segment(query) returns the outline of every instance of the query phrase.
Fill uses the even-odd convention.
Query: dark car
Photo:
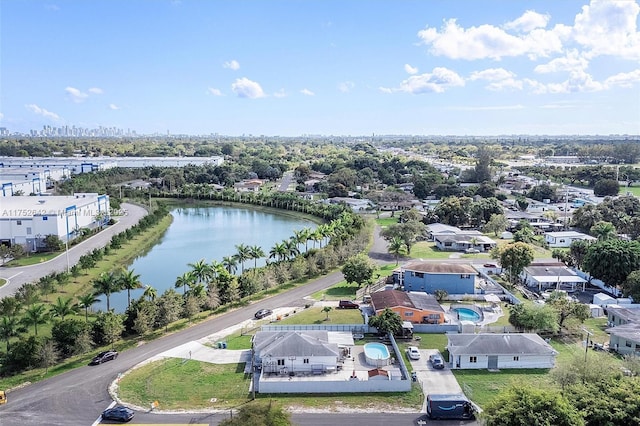
[[[108,350],[110,351],[105,351],[100,353],[94,357],[90,363],[90,365],[96,365],[101,364],[108,361],[116,359],[118,356],[118,352],[114,350]]]
[[[134,411],[124,406],[117,406],[103,411],[102,416],[102,420],[111,420],[123,422],[127,422],[131,420],[135,415]]]
[[[254,316],[257,319],[261,319],[266,317],[272,314],[273,313],[272,310],[266,309],[262,309],[258,311],[257,311]]]
[[[359,307],[359,305],[358,304],[351,301],[341,300],[339,303],[338,308],[343,309],[358,309]]]
[[[429,356],[429,360],[434,369],[444,369],[445,365],[443,360],[441,356],[438,354],[433,354]]]

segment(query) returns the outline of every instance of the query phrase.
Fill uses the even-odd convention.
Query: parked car
[[[273,313],[272,310],[268,309],[261,309],[254,314],[254,317],[257,319],[261,319],[266,317],[272,314]]]
[[[103,411],[102,416],[102,420],[111,420],[123,422],[127,422],[134,418],[135,412],[127,407],[123,406],[117,406]]]
[[[427,415],[432,419],[459,419],[463,420],[472,419],[475,417],[475,409],[471,402],[466,397],[464,394],[429,394],[427,397]]]
[[[442,357],[438,354],[433,354],[429,356],[429,361],[434,369],[444,369],[445,366]]]
[[[467,248],[465,251],[465,253],[470,254],[475,254],[480,253],[480,250],[475,248]]]
[[[407,356],[412,360],[419,360],[420,358],[420,353],[417,347],[413,346],[410,346],[407,350]]]
[[[341,300],[339,303],[338,308],[343,309],[359,309],[359,305],[358,304],[351,301]]]
[[[118,352],[114,350],[109,350],[100,353],[93,358],[90,363],[90,365],[96,365],[101,364],[108,361],[116,359],[118,356]]]

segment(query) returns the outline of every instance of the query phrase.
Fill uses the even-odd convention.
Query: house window
[[[461,279],[468,279],[472,276],[469,274],[462,274],[461,277]]]
[[[22,223],[22,221],[21,220],[17,220],[16,223],[17,225],[21,225]]]
[[[519,361],[519,356],[514,356],[513,359],[513,361]]]
[[[626,341],[625,344],[625,346],[630,348],[632,347],[632,343],[630,341]]]
[[[565,240],[564,239],[560,239],[559,242],[560,243],[565,243]]]
[[[42,219],[43,221],[47,221],[48,219],[48,217],[47,216],[43,216]]]
[[[404,315],[406,317],[412,317],[414,313],[412,312],[405,312]]]
[[[277,365],[280,366],[284,366],[285,364],[285,360],[283,359],[278,359],[277,361]]]
[[[413,276],[419,278],[424,278],[424,273],[420,272],[413,272]]]
[[[26,233],[27,235],[31,235],[32,233],[32,229],[31,227],[27,227],[26,229]]]
[[[444,245],[444,247],[452,247],[452,243],[450,242],[445,242]]]
[[[469,358],[469,362],[472,363],[477,363],[477,358],[476,356],[472,356]]]
[[[303,364],[309,364],[309,360],[310,359],[307,358],[303,359]]]

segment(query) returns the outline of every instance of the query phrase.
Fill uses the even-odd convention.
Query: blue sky
[[[65,1],[3,0],[0,12],[0,127],[22,132],[45,126],[117,127],[147,133],[295,136],[306,134],[331,135],[409,134],[416,135],[479,135],[640,134],[640,34],[637,29],[640,4],[637,0],[606,1],[406,0],[209,1],[117,0]]]

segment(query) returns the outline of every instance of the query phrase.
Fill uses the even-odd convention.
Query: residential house
[[[429,240],[434,241],[433,236],[437,234],[444,235],[454,235],[459,232],[461,232],[461,229],[457,227],[445,224],[439,223],[432,223],[427,225],[426,226],[426,232]]]
[[[371,304],[377,314],[388,308],[400,315],[403,321],[414,323],[424,323],[439,324],[445,321],[444,310],[437,301],[434,296],[423,293],[407,292],[396,290],[383,290],[371,294]]]
[[[610,334],[609,348],[613,349],[620,354],[634,354],[640,356],[640,322],[632,322],[606,329],[606,332]]]
[[[477,250],[476,253],[481,252],[488,252],[497,245],[495,241],[490,238],[483,235],[478,231],[462,231],[453,235],[448,234],[434,234],[433,239],[437,248],[443,251],[456,251]]]
[[[551,248],[563,248],[570,247],[571,243],[575,241],[583,240],[588,241],[594,241],[598,240],[594,237],[580,232],[574,231],[561,231],[559,232],[546,232],[544,235],[545,241],[549,246]]]
[[[478,271],[468,264],[448,263],[440,263],[421,261],[414,261],[401,266],[398,278],[405,291],[422,292],[434,294],[436,290],[444,290],[451,294],[474,294],[475,290],[476,276],[478,275]]]
[[[240,182],[234,184],[234,190],[237,192],[258,192],[263,184],[264,182],[259,179],[250,179],[248,180],[244,180]]]
[[[283,331],[277,332],[259,331],[253,338],[254,365],[262,369],[263,373],[284,375],[291,374],[322,374],[336,371],[339,364],[348,352],[348,347],[353,345],[353,339],[350,333],[346,333],[310,330],[311,331]]]
[[[539,291],[546,289],[550,289],[575,291],[579,287],[584,287],[587,281],[581,277],[574,271],[561,263],[533,263],[523,269],[520,277],[526,286],[537,289]]]
[[[449,361],[451,369],[489,369],[548,368],[554,367],[557,353],[548,343],[535,333],[517,333],[495,334],[447,334],[448,342],[446,347],[449,352]]]
[[[344,204],[348,206],[355,212],[364,212],[372,208],[373,204],[370,200],[366,199],[360,199],[348,197],[335,197],[327,199],[330,204]]]

